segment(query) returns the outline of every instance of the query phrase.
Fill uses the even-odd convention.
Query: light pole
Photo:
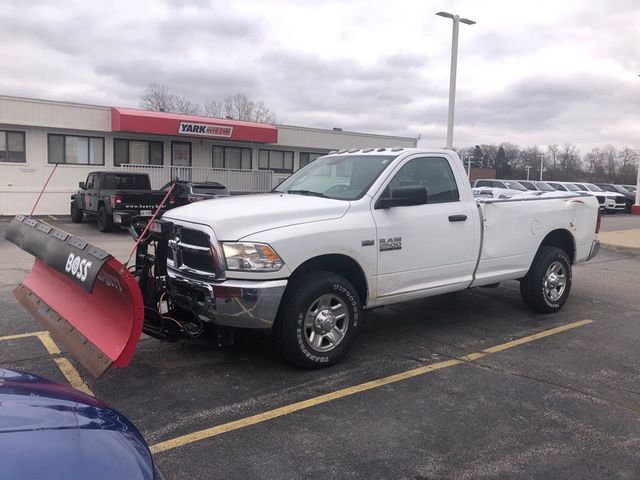
[[[529,180],[530,176],[530,169],[534,168],[533,167],[529,165],[525,167],[527,171],[527,176],[526,180]]]
[[[541,153],[537,155],[540,156],[540,176],[539,180],[542,181],[543,177],[544,158],[545,158],[546,155]]]
[[[464,162],[464,157],[466,154],[467,158],[467,173],[469,180],[470,178],[471,158],[471,156],[469,153],[465,153],[463,150],[463,164]]]
[[[640,158],[638,161],[637,179],[636,182],[636,188],[635,203],[632,207],[632,213],[640,215]]]
[[[452,149],[453,145],[453,129],[455,105],[456,76],[457,70],[457,61],[458,41],[459,23],[461,22],[468,25],[472,25],[476,23],[475,21],[461,17],[457,15],[446,12],[439,12],[435,14],[442,17],[453,19],[452,46],[451,57],[450,80],[449,95],[448,118],[446,149]]]
[[[636,184],[636,188],[635,203],[632,207],[631,209],[631,213],[640,215],[640,159],[638,159],[638,166]],[[637,76],[640,77],[640,75]]]

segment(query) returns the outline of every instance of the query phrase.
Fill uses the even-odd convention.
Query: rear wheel
[[[101,232],[109,232],[113,230],[113,220],[111,216],[107,212],[105,206],[100,206],[98,212],[98,227]]]
[[[283,302],[283,306],[274,326],[274,339],[277,347],[288,361],[304,368],[312,369],[325,367],[337,363],[350,347],[358,332],[362,316],[362,305],[356,290],[349,281],[339,275],[328,272],[310,272],[294,280]]]
[[[530,270],[520,283],[520,288],[522,299],[527,306],[538,313],[552,313],[560,310],[568,297],[571,288],[572,278],[571,262],[565,251],[560,248],[542,245],[537,253]]]
[[[74,203],[76,202],[72,202],[70,212],[71,216],[71,220],[75,223],[82,223],[84,215],[82,210]]]

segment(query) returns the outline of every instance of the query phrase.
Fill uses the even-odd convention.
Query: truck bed
[[[541,241],[549,232],[562,226],[571,233],[575,239],[576,252],[574,262],[584,261],[589,254],[596,225],[596,218],[593,214],[593,207],[597,208],[597,199],[589,196],[576,195],[557,197],[535,197],[520,199],[476,199],[482,220],[482,231],[480,256],[472,286],[481,286],[525,275]]]

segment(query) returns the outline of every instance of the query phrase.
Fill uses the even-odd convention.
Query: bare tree
[[[277,121],[275,113],[271,109],[266,106],[262,100],[254,103],[253,121],[261,123],[274,123]]]
[[[586,166],[586,172],[591,179],[596,181],[604,179],[605,175],[605,157],[603,151],[599,148],[594,148],[584,156],[584,162]]]
[[[551,161],[553,162],[553,169],[556,169],[557,162],[557,158],[559,153],[559,149],[560,149],[558,144],[549,144],[547,147],[547,151]]]
[[[527,167],[531,167],[534,171],[538,171],[539,176],[540,155],[541,157],[542,153],[537,145],[533,145],[522,149],[521,154],[521,162],[522,168],[525,172]]]
[[[614,183],[617,171],[618,161],[617,163],[618,156],[618,152],[616,148],[612,145],[606,145],[603,149],[604,163],[607,180]]]
[[[264,123],[275,123],[276,116],[273,110],[267,107],[262,100],[256,101],[252,100],[244,94],[238,93],[227,96],[223,101],[215,100],[210,101],[202,106],[186,97],[171,94],[167,86],[163,84],[153,83],[148,85],[140,96],[140,105],[143,109],[152,111],[182,113],[193,115],[206,115],[212,117],[226,117],[234,119]]]
[[[580,157],[576,146],[570,143],[566,143],[561,147],[558,158],[559,162],[559,166],[563,174],[565,179],[569,179],[578,173],[580,168]]]
[[[204,105],[203,109],[206,116],[220,118],[224,116],[224,107],[221,101],[213,100]]]
[[[200,115],[202,110],[200,106],[192,101],[185,97],[179,96],[173,96],[173,103],[174,107],[172,111],[175,113],[179,113],[191,115]]]
[[[640,152],[636,149],[626,146],[620,151],[618,175],[618,178],[621,183],[635,184],[636,178],[636,172],[635,165],[637,165],[640,160]]]
[[[520,155],[520,148],[518,145],[508,142],[503,142],[500,147],[504,153],[504,158],[503,156],[500,160],[501,163],[500,168],[512,175],[517,166]],[[495,168],[498,170],[498,167]]]
[[[223,103],[225,115],[234,119],[248,121],[267,123],[274,123],[276,119],[275,113],[265,105],[263,101],[251,101],[245,94],[237,93],[225,98]]]
[[[170,94],[166,85],[157,83],[149,84],[140,96],[140,107],[146,110],[161,112],[170,112],[174,111],[174,96]]]
[[[254,107],[254,104],[245,94],[237,93],[227,96],[224,100],[224,105],[225,115],[238,120],[251,121]]]

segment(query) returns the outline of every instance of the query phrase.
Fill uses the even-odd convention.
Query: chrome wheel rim
[[[350,316],[349,311],[344,301],[336,295],[330,294],[325,294],[313,301],[306,313],[304,321],[304,333],[307,344],[314,350],[318,352],[327,352],[337,347],[343,340],[348,329],[350,321]]]
[[[556,302],[561,298],[566,288],[567,278],[567,273],[565,268],[562,263],[558,261],[554,261],[548,268],[544,277],[544,285],[543,285],[545,296],[551,301]]]

